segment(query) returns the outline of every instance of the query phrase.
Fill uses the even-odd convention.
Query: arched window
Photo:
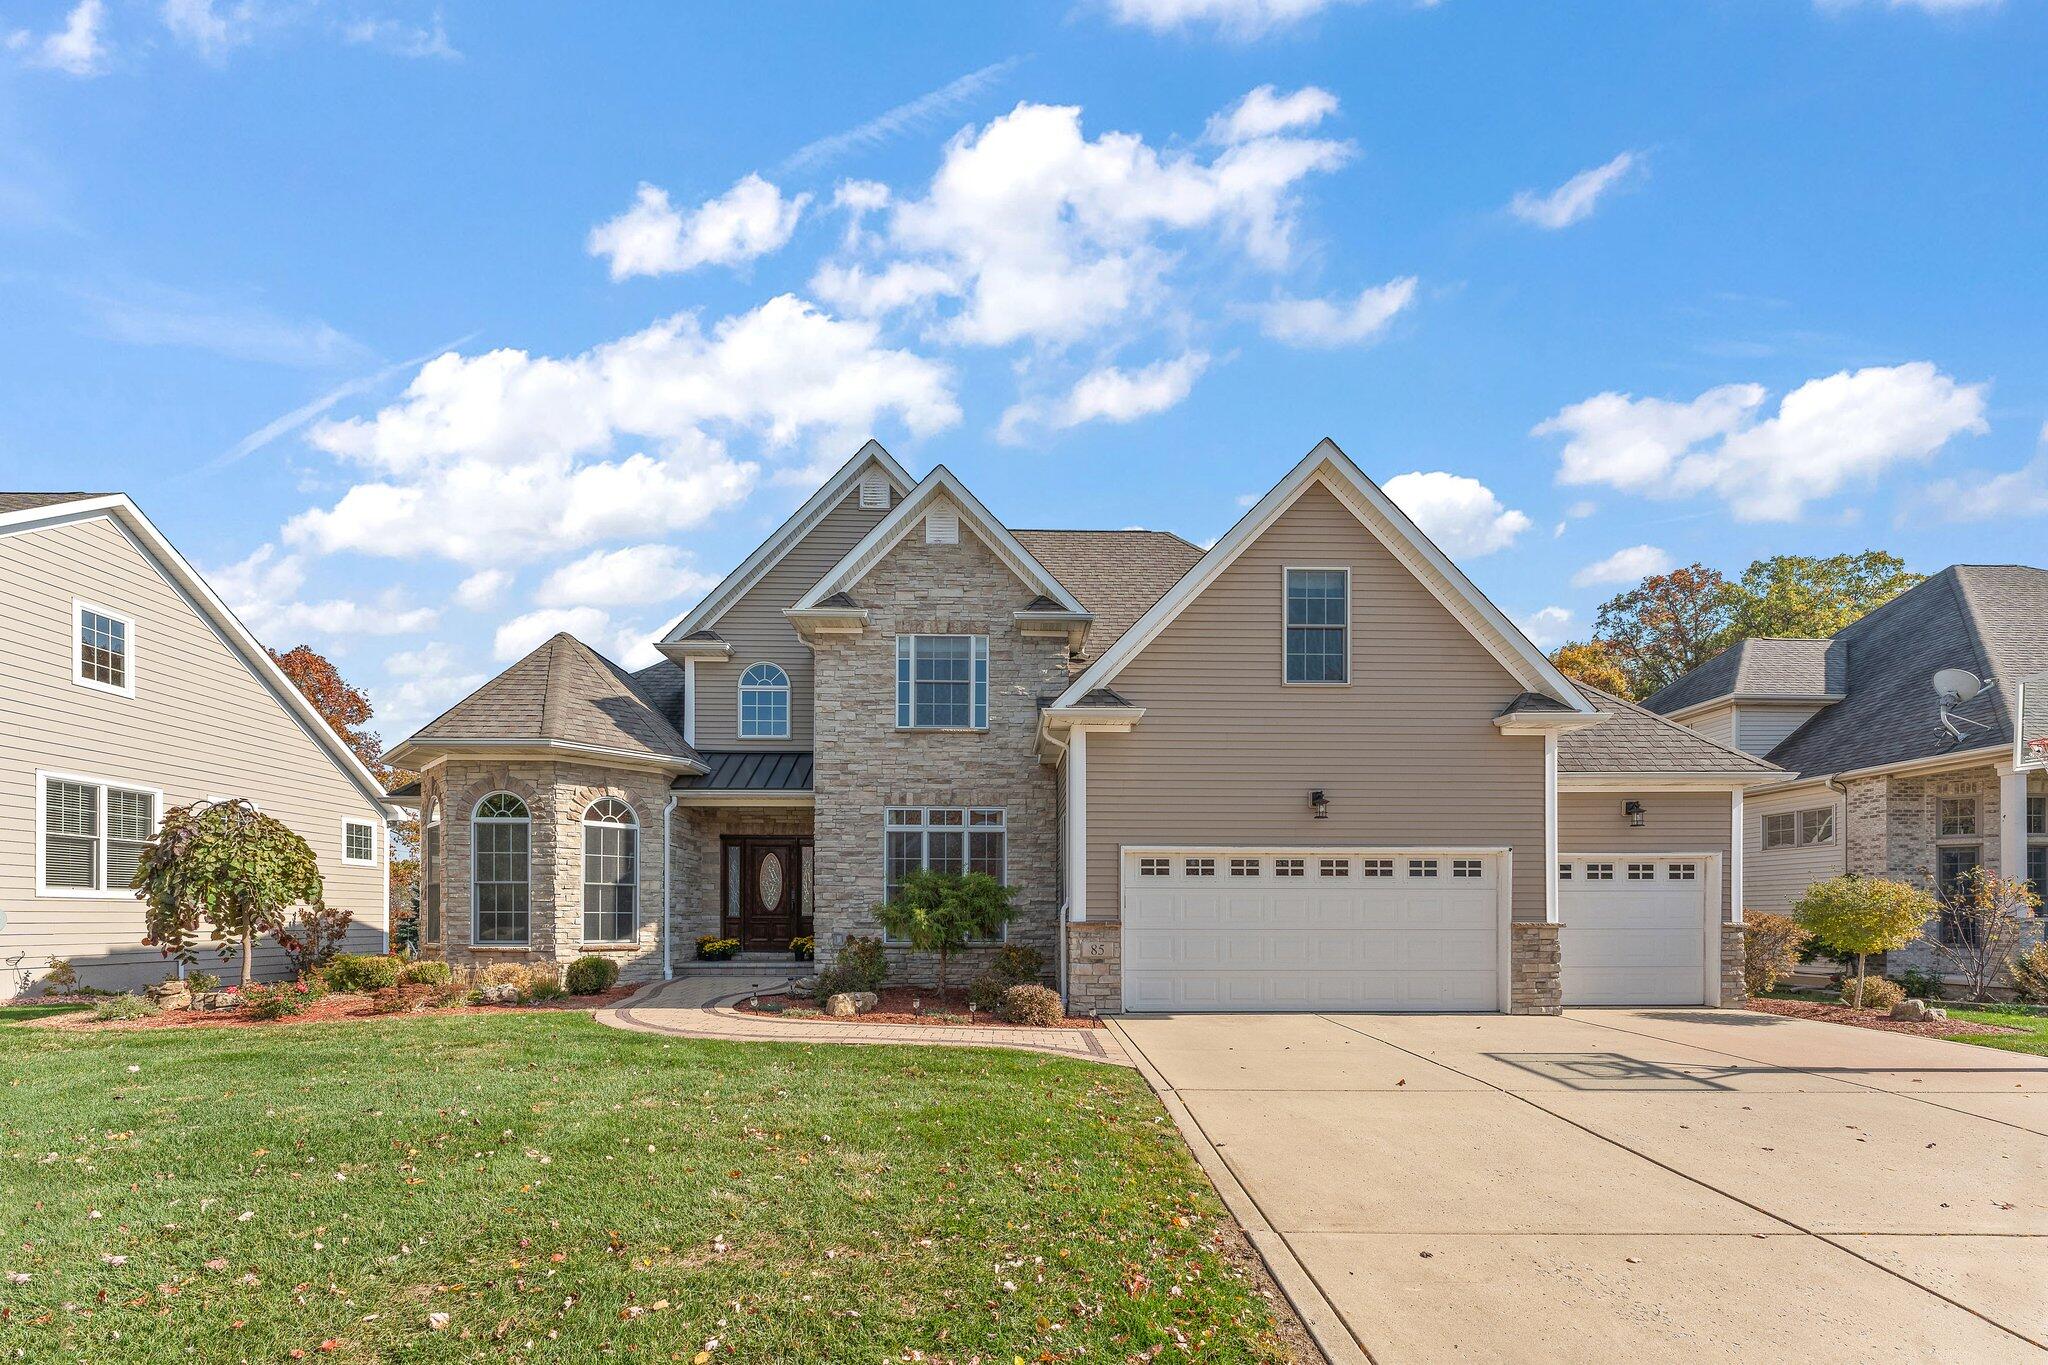
[[[472,944],[481,945],[524,946],[529,940],[530,886],[530,820],[526,804],[514,794],[499,792],[484,797],[476,806],[472,822],[472,889],[473,907]]]
[[[430,805],[423,823],[424,903],[421,908],[421,944],[438,945],[442,940],[442,827],[440,802],[436,799]]]
[[[587,943],[617,943],[634,941],[637,933],[637,819],[628,804],[608,796],[591,804],[583,815],[583,940]]]
[[[739,683],[739,737],[743,739],[787,739],[790,733],[790,690],[787,673],[774,663],[760,662],[745,669]]]

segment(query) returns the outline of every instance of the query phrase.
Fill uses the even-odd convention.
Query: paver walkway
[[[597,1021],[621,1029],[681,1037],[750,1041],[1008,1048],[1125,1066],[1133,1065],[1115,1038],[1105,1029],[1056,1029],[1034,1030],[969,1026],[901,1025],[775,1019],[743,1013],[731,1007],[754,990],[780,991],[789,979],[786,972],[771,969],[758,975],[729,971],[681,974],[669,982],[654,983],[619,1004],[596,1012]]]

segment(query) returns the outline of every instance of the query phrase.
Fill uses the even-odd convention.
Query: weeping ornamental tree
[[[949,957],[977,940],[994,940],[1014,915],[1014,889],[983,873],[950,873],[921,869],[905,875],[895,900],[875,908],[877,919],[889,934],[907,942],[915,950],[938,954],[938,988],[942,995],[946,988]]]
[[[252,951],[256,937],[283,929],[293,906],[318,904],[323,890],[314,852],[299,835],[242,799],[199,803],[167,810],[155,839],[144,849],[132,885],[145,903],[146,943],[189,967],[203,927],[223,958],[240,957],[242,986],[252,983]]]

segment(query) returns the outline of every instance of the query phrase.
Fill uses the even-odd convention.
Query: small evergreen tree
[[[247,987],[253,979],[252,950],[256,935],[284,930],[291,906],[319,904],[323,888],[314,853],[299,835],[242,799],[200,803],[167,810],[155,838],[144,849],[131,887],[141,894],[145,908],[145,943],[188,966],[195,961],[194,946],[204,925],[222,958],[241,957],[241,983]]]
[[[1014,913],[1014,889],[983,873],[947,873],[921,869],[906,875],[893,902],[876,907],[876,916],[887,932],[920,951],[933,952],[939,955],[938,989],[945,992],[949,956],[976,939],[994,939]]]
[[[1849,874],[1811,885],[1794,906],[1794,917],[1818,944],[1856,961],[1855,989],[1850,1003],[1861,1008],[1868,955],[1902,948],[1918,939],[1937,906],[1932,896],[1906,883]]]

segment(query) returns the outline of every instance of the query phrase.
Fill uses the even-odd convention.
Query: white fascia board
[[[899,497],[906,495],[917,483],[877,440],[870,440],[709,594],[669,630],[657,644],[664,649],[681,643],[692,633],[709,627],[808,534],[850,491],[870,464],[878,465],[890,479]]]
[[[796,603],[790,612],[809,611],[836,592],[848,590],[889,553],[916,525],[924,510],[943,493],[961,512],[971,528],[1023,582],[1060,604],[1063,611],[1084,617],[1088,611],[987,509],[946,466],[940,464]]]
[[[1802,774],[1775,781],[1775,785],[1787,788],[1811,782],[1837,781],[1882,775],[1916,775],[1959,768],[1978,767],[2010,760],[2010,746],[2003,742],[1929,757],[1848,770]]]
[[[1657,713],[1669,720],[1680,721],[1716,708],[1734,706],[1828,706],[1845,700],[1844,694],[1815,694],[1809,695],[1732,693],[1721,695],[1668,712]]]
[[[1057,724],[1070,731],[1080,729],[1114,731],[1129,731],[1146,713],[1143,706],[1114,707],[1094,706],[1054,706],[1046,707],[1043,714],[1049,724]]]
[[[810,792],[729,791],[695,791],[684,789],[674,793],[678,805],[691,808],[794,809],[815,807],[815,795]]]
[[[596,758],[615,765],[637,767],[659,771],[698,774],[707,773],[708,767],[699,760],[651,755],[638,751],[564,741],[532,738],[471,738],[432,741],[417,745],[412,739],[401,742],[385,755],[386,761],[395,763],[411,754],[458,755],[473,751],[503,757],[526,753],[542,756],[569,755]]]
[[[225,644],[242,659],[383,816],[390,819],[396,809],[389,805],[381,783],[283,672],[260,643],[190,563],[125,494],[109,494],[0,516],[0,535],[107,515],[167,577],[174,588],[212,625]]]
[[[1068,705],[1096,688],[1106,686],[1315,482],[1321,481],[1402,564],[1524,686],[1559,700],[1581,715],[1597,715],[1597,710],[1419,529],[1327,436],[1234,525],[1187,574],[1096,662],[1072,682],[1057,704]],[[1362,511],[1369,507],[1392,534],[1384,534]]]
[[[1501,733],[1508,735],[1552,735],[1568,731],[1582,729],[1603,722],[1607,717],[1607,713],[1584,714],[1576,712],[1535,712],[1500,716],[1492,722]]]
[[[685,640],[671,644],[664,641],[661,647],[663,653],[671,658],[729,660],[733,652],[733,645],[727,640]]]

